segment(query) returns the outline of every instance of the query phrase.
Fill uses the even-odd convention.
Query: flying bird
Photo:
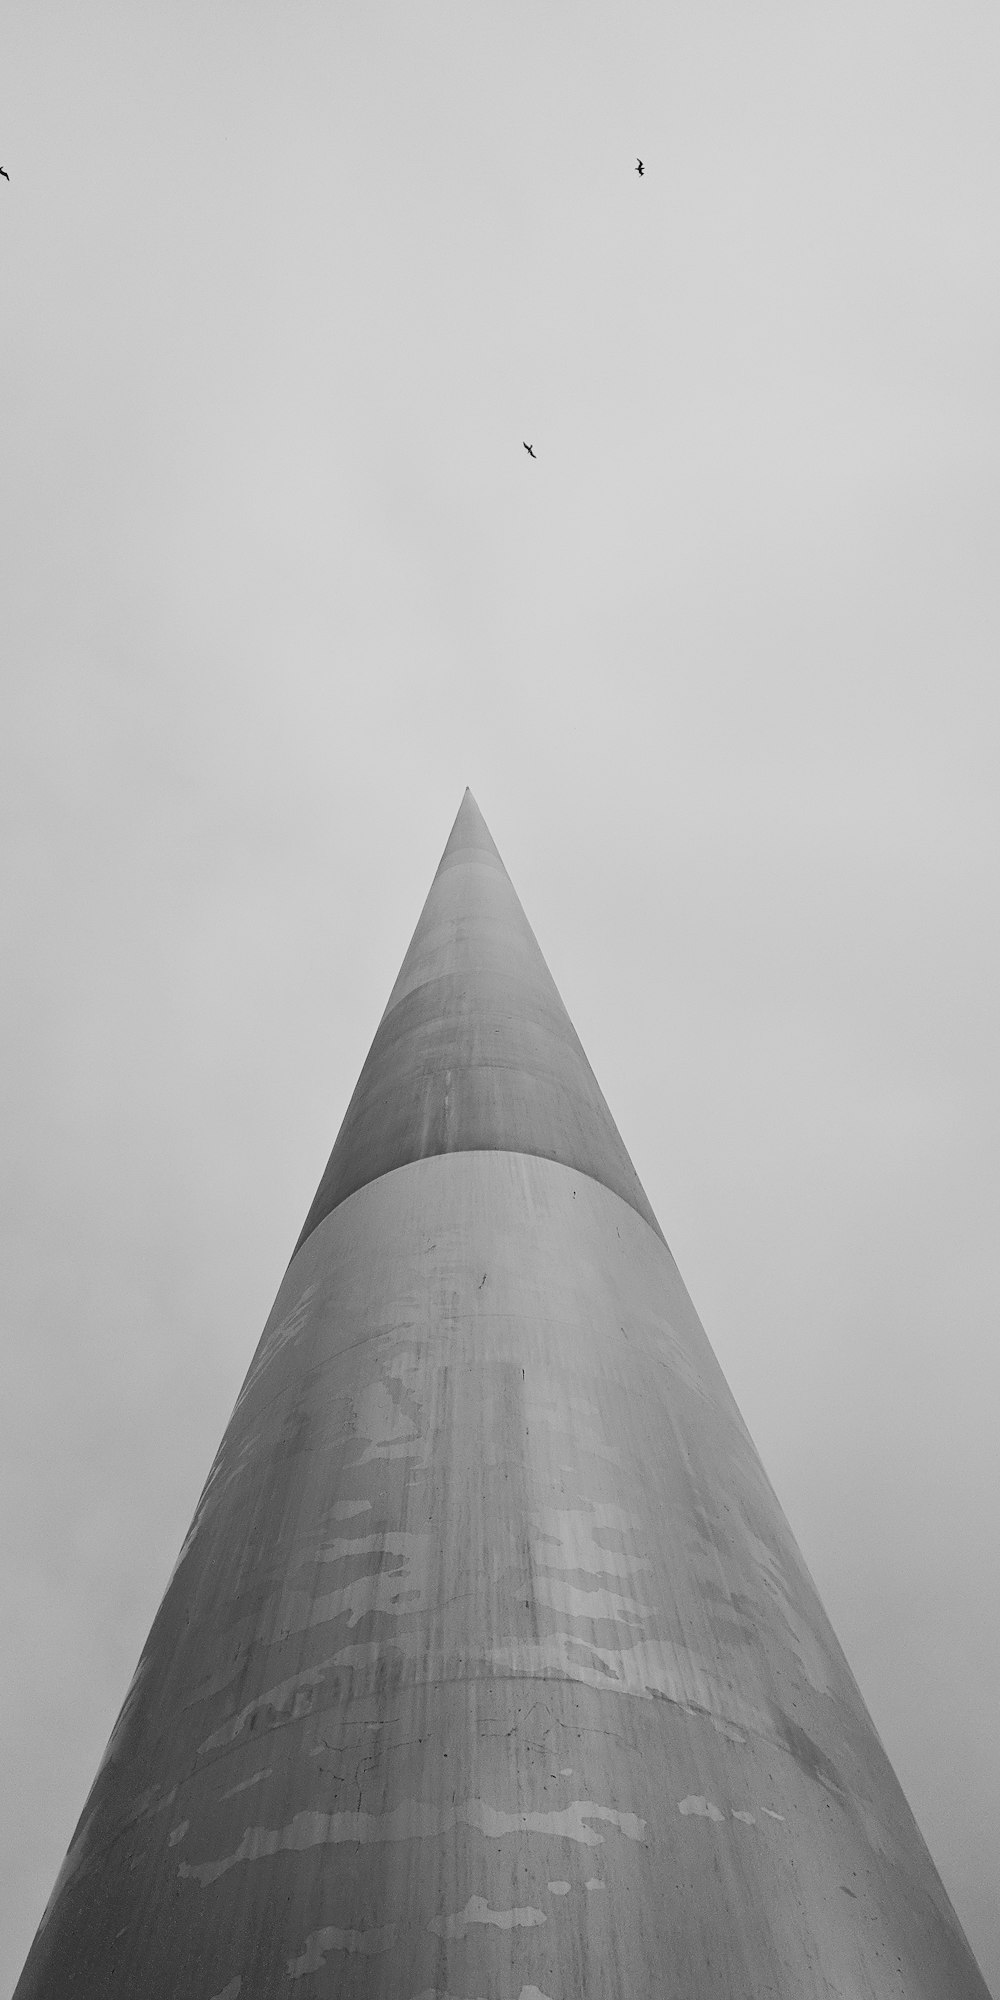
[[[637,157],[637,165],[635,170],[640,177],[644,175],[644,167],[643,160]]]
[[[0,167],[0,175],[9,181],[10,177],[6,169]]]
[[[524,448],[532,458],[536,457],[534,450],[532,445],[522,441],[524,445]]]

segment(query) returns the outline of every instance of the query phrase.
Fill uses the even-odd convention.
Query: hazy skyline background
[[[981,4],[704,5],[176,4],[167,9],[12,0],[0,28],[0,273],[4,362],[0,550],[3,607],[4,1293],[0,1980],[15,1981],[467,784],[476,794],[988,1981],[1000,1995],[997,1355],[1000,360],[1000,15]]]

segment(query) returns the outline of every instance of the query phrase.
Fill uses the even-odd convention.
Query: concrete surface
[[[468,794],[316,1200],[274,1305],[21,1982],[16,1999],[258,2000],[334,1994],[349,2000],[635,2000],[807,2000],[989,2000],[984,1986],[767,1479],[480,818]]]

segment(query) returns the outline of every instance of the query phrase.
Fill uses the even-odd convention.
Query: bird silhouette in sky
[[[644,164],[642,159],[637,157],[637,165],[635,170],[641,178],[644,174]]]
[[[0,167],[0,175],[9,181],[10,177],[6,169]]]
[[[532,458],[536,457],[534,450],[532,445],[522,441],[525,449]]]

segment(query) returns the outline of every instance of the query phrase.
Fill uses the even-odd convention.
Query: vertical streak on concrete
[[[637,2000],[637,1996],[989,2000],[969,1950],[484,823],[468,792],[322,1181],[259,1345],[20,1983],[15,2000],[273,2000],[280,1995],[367,2000]]]

